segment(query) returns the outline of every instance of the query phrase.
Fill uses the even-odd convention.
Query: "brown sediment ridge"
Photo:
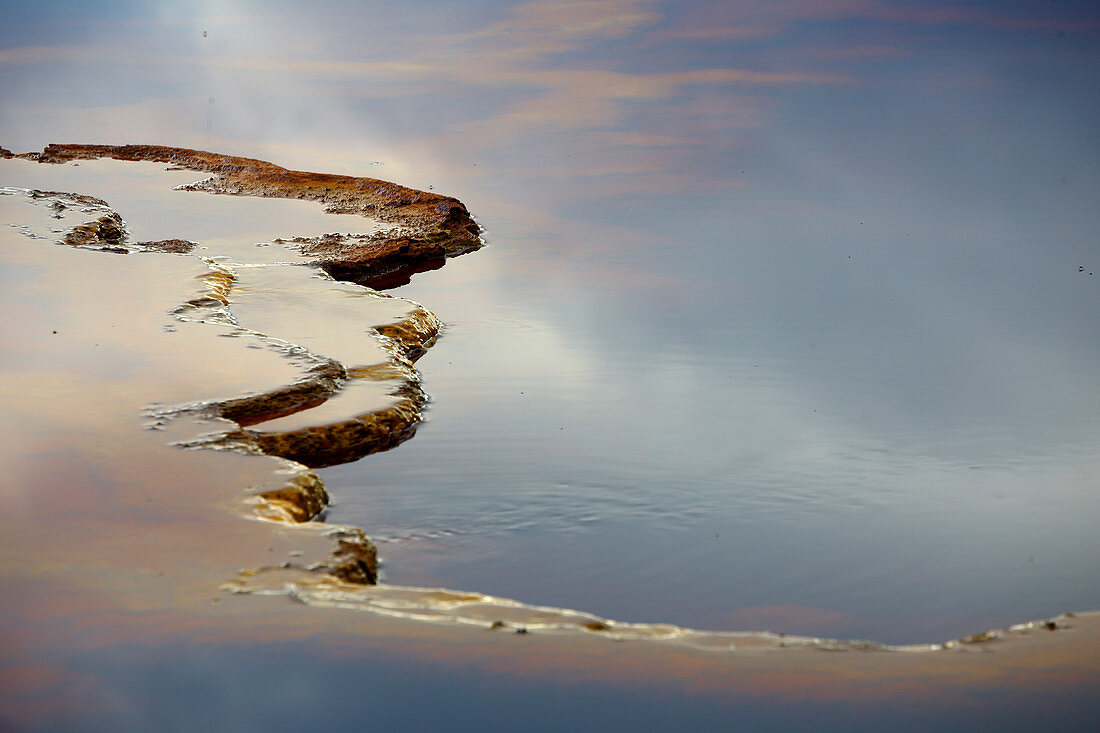
[[[350,365],[248,329],[248,324],[238,324],[231,311],[236,276],[231,266],[204,259],[209,271],[202,279],[201,292],[171,312],[178,320],[210,323],[231,328],[229,335],[249,337],[292,358],[304,367],[300,379],[277,389],[219,400],[149,409],[150,427],[162,428],[176,417],[219,418],[233,422],[237,427],[173,443],[182,448],[221,448],[287,459],[288,478],[252,492],[248,501],[259,518],[293,525],[310,522],[318,517],[329,503],[328,493],[312,468],[350,461],[392,447],[413,436],[426,401],[413,363],[432,345],[442,325],[432,313],[409,301],[410,311],[400,319],[371,327],[389,360],[380,364]],[[182,239],[148,243],[130,243],[124,219],[103,200],[87,195],[29,189],[29,198],[49,208],[53,219],[89,219],[70,227],[56,240],[58,244],[99,251],[125,253],[144,249],[187,254],[195,245]],[[377,549],[360,528],[332,525],[327,533],[333,547],[327,558],[312,558],[304,572],[342,583],[371,584],[377,581]],[[342,420],[289,431],[265,429],[265,423],[320,406],[355,380],[395,383],[392,405],[349,416]]]
[[[413,436],[427,400],[413,364],[434,342],[442,325],[436,316],[418,305],[397,322],[371,326],[390,359],[383,364],[351,365],[249,331],[248,324],[237,324],[230,314],[234,275],[224,267],[216,266],[205,280],[205,294],[182,305],[174,312],[179,319],[233,325],[239,335],[252,336],[307,363],[301,378],[279,389],[210,402],[151,410],[149,416],[160,420],[185,413],[224,418],[237,424],[240,429],[196,440],[183,447],[226,446],[285,458],[313,468],[345,463],[398,445]],[[344,420],[284,431],[265,429],[266,423],[318,407],[345,388],[353,380],[397,383],[390,394],[397,399],[386,408],[353,415]],[[290,495],[281,496],[281,501],[301,501],[301,506],[289,509],[295,521],[310,521],[327,503],[327,497],[308,497],[309,492],[298,488]],[[324,492],[319,480],[310,490]]]
[[[394,225],[392,229],[369,236],[335,235],[283,240],[314,259],[314,263],[337,279],[384,287],[406,282],[410,274],[438,267],[448,257],[459,255],[481,247],[480,228],[462,203],[455,198],[409,188],[378,179],[291,170],[265,161],[183,148],[154,145],[49,144],[41,153],[27,153],[16,156],[44,163],[61,163],[84,159],[110,158],[129,161],[152,161],[213,174],[208,178],[183,188],[214,193],[313,200],[324,204],[326,213],[358,214]],[[3,157],[14,157],[5,149]]]
[[[782,652],[868,652],[913,654],[986,652],[1030,642],[1054,632],[1071,634],[1082,624],[1092,636],[1100,613],[1066,613],[940,642],[894,645],[867,640],[851,640],[786,634],[767,631],[716,631],[691,629],[670,624],[622,622],[571,609],[534,605],[474,592],[377,584],[363,585],[305,573],[300,568],[261,568],[223,586],[233,593],[286,596],[309,606],[347,609],[424,622],[469,625],[500,633],[528,634],[535,633],[595,636],[611,640],[666,644],[703,652],[748,654]]]
[[[397,225],[392,229],[371,236],[331,234],[322,237],[279,240],[318,258],[312,262],[336,278],[364,284],[394,283],[417,271],[438,267],[446,257],[459,255],[481,247],[480,229],[460,200],[376,179],[292,170],[261,160],[161,145],[48,144],[41,153],[14,154],[0,147],[0,156],[22,158],[52,164],[103,158],[167,163],[177,167],[213,173],[211,177],[182,188],[213,193],[312,200],[323,203],[328,213],[357,214]],[[376,331],[388,340],[394,355],[394,368],[380,378],[404,377],[399,402],[383,413],[373,413],[335,424],[279,434],[246,428],[322,404],[349,378],[346,366],[322,357],[302,379],[275,392],[247,396],[194,408],[237,422],[243,430],[223,439],[246,443],[267,454],[285,457],[312,466],[334,465],[395,446],[413,435],[426,399],[410,366],[437,336],[440,323],[429,311],[418,309],[402,322],[377,326]],[[137,249],[182,253],[192,251],[194,243],[181,239],[128,243],[124,223],[115,211],[106,210],[97,218],[73,228],[60,240],[66,244],[122,253]],[[180,314],[190,309],[228,305],[226,286],[233,278],[224,272],[208,278],[208,295],[183,306]],[[91,196],[33,191],[34,196],[50,197],[55,208],[84,203],[104,211],[108,204]],[[369,378],[376,375],[362,373],[353,376]]]
[[[312,353],[298,346],[268,343],[310,363],[299,380],[278,389],[216,401],[150,410],[149,416],[161,421],[185,414],[224,418],[239,426],[235,429],[175,443],[182,448],[221,448],[280,457],[292,462],[292,476],[281,486],[251,494],[256,517],[293,525],[311,522],[320,516],[330,502],[324,484],[311,469],[346,462],[396,446],[414,435],[427,400],[412,363],[428,349],[438,335],[441,324],[434,315],[417,306],[403,320],[373,327],[391,358],[388,363],[363,366],[345,365],[334,359]],[[330,558],[299,569],[332,582],[368,585],[378,581],[377,548],[360,528],[334,525],[328,535],[334,544]],[[387,407],[351,415],[345,419],[292,430],[265,429],[266,423],[318,407],[347,387],[352,380],[396,382],[398,386],[390,393],[397,399]],[[207,280],[207,295],[184,304],[175,313],[179,319],[225,323],[226,309],[232,306],[232,274],[217,268]],[[246,324],[235,324],[240,334],[267,341],[267,337],[249,332]],[[248,570],[248,575],[263,573],[267,568]]]

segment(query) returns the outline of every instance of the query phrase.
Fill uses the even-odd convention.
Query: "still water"
[[[341,22],[288,5],[127,9],[119,6],[92,20],[70,7],[60,28],[25,9],[25,37],[4,57],[10,95],[2,115],[6,147],[28,150],[55,139],[162,142],[248,154],[288,165],[378,176],[459,196],[485,227],[488,246],[398,290],[447,321],[446,336],[421,363],[432,411],[416,439],[387,455],[326,471],[337,521],[363,526],[380,540],[390,582],[468,588],[537,603],[580,608],[623,620],[667,621],[702,628],[759,628],[900,642],[948,638],[1006,622],[1100,605],[1100,562],[1097,557],[1100,319],[1099,176],[1094,13],[1009,3],[998,8],[875,2],[862,9],[812,5],[622,2],[413,4],[385,15],[340,5]],[[125,53],[98,45],[79,24],[114,18],[134,42]],[[31,41],[57,44],[48,61],[22,47]],[[194,219],[199,231],[221,226],[214,214]],[[49,111],[44,130],[30,123]]]
[[[1020,17],[1023,6],[935,21],[911,4],[909,23],[827,9],[779,18],[758,7],[755,20],[777,25],[750,42],[705,42],[700,17],[746,22],[747,10],[692,3],[693,12],[668,11],[620,47],[570,39],[578,54],[563,64],[603,70],[636,62],[634,80],[722,62],[798,66],[805,75],[789,86],[776,79],[745,88],[687,84],[653,100],[593,111],[577,85],[523,126],[517,108],[477,116],[457,101],[452,109],[512,134],[495,139],[455,133],[441,177],[486,226],[489,246],[397,291],[434,309],[449,325],[443,340],[419,363],[434,404],[416,439],[388,455],[323,472],[337,500],[333,518],[368,527],[380,541],[390,582],[472,588],[542,604],[580,607],[617,619],[664,621],[705,628],[760,628],[901,642],[945,638],[991,625],[1100,603],[1098,440],[1100,436],[1100,296],[1097,198],[1100,145],[1094,96],[1082,93],[1098,79],[1098,59],[1084,45],[1096,18]],[[515,34],[545,28],[519,9],[507,17]],[[450,51],[478,66],[490,53],[464,47]],[[662,51],[641,62],[642,37]],[[488,43],[506,46],[490,24]]]
[[[576,260],[572,251],[537,256],[518,233],[490,229],[489,248],[417,278],[398,293],[430,305],[449,323],[445,336],[419,364],[434,402],[415,440],[386,455],[322,472],[336,499],[332,519],[368,527],[380,544],[389,582],[468,588],[542,604],[582,608],[616,619],[672,622],[700,628],[758,628],[895,642],[926,641],[1064,609],[1095,607],[1098,600],[1095,528],[1097,509],[1096,281],[1041,257],[1001,263],[1001,274],[955,265],[965,242],[933,243],[934,234],[912,222],[918,244],[904,250],[878,239],[775,246],[731,236],[723,253],[715,238],[603,241]],[[775,240],[798,237],[788,224],[776,223]],[[760,275],[732,267],[738,250]],[[796,259],[790,249],[825,249]],[[578,267],[585,284],[568,282]]]
[[[468,589],[630,621],[670,622],[707,629],[758,629],[893,642],[938,640],[1066,610],[1100,608],[1100,555],[1095,529],[1100,512],[1100,277],[1100,114],[1097,10],[1071,4],[926,2],[423,2],[383,8],[367,3],[192,3],[14,4],[0,36],[0,145],[21,152],[55,141],[165,143],[253,156],[291,167],[379,177],[459,197],[486,229],[487,246],[394,292],[422,303],[446,321],[445,335],[418,364],[433,402],[417,437],[388,453],[321,472],[335,501],[329,520],[361,526],[379,543],[387,582]],[[180,211],[180,221],[234,247],[226,218]]]

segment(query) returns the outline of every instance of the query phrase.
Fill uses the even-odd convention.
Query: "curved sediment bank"
[[[291,383],[225,398],[171,405],[156,404],[145,411],[146,427],[165,432],[177,448],[215,448],[284,459],[276,477],[251,487],[248,500],[258,518],[296,525],[316,519],[329,503],[323,484],[310,467],[351,459],[393,446],[413,435],[426,399],[412,363],[438,335],[440,321],[418,304],[350,286],[347,295],[392,305],[380,312],[368,309],[363,315],[381,317],[378,330],[365,327],[366,344],[349,346],[348,353],[364,361],[348,365],[286,340],[239,324],[230,302],[241,285],[237,270],[228,264],[194,256],[194,262],[203,273],[196,278],[201,290],[165,314],[181,325],[192,324],[248,344],[244,347],[272,353],[300,376]],[[3,193],[48,210],[59,227],[24,227],[23,235],[79,249],[113,253],[149,251],[132,247],[122,218],[103,201],[85,196],[32,190],[4,189]],[[376,550],[368,538],[357,528],[330,526],[322,533],[331,550],[319,557],[315,551],[301,560],[315,573],[353,583],[373,583],[377,578]],[[324,404],[336,395],[342,397],[340,419],[314,420],[305,428],[291,430],[279,425],[295,414]],[[336,288],[337,284],[311,269],[293,265],[271,269],[293,277],[281,277],[283,286],[293,286],[296,279]],[[110,240],[105,244],[97,234],[99,221],[111,221]],[[74,236],[72,232],[93,232],[92,236]],[[164,331],[175,331],[179,326],[166,324]],[[200,427],[188,436],[188,428],[176,425]],[[361,399],[345,399],[350,392]]]
[[[207,178],[183,187],[187,190],[224,194],[297,199],[320,202],[330,214],[358,214],[393,226],[373,235],[333,234],[309,238],[297,237],[284,241],[312,258],[314,263],[334,277],[371,286],[391,287],[406,281],[414,273],[439,267],[445,259],[480,248],[480,228],[460,201],[452,197],[416,190],[378,179],[290,170],[265,161],[183,148],[153,145],[118,145],[50,144],[41,152],[14,155],[0,147],[0,156],[22,158],[50,164],[105,158],[127,161],[150,161],[212,174]],[[110,240],[110,225],[106,225],[106,238]]]
[[[224,587],[236,593],[286,596],[311,606],[345,608],[421,621],[478,625],[497,632],[592,634],[611,639],[662,642],[705,651],[741,652],[804,649],[839,651],[950,651],[987,650],[1002,642],[1024,643],[1039,633],[1073,630],[1080,623],[1094,623],[1093,615],[1057,617],[942,643],[900,646],[753,632],[702,632],[669,625],[622,623],[571,610],[534,606],[475,593],[377,584],[377,551],[360,529],[321,525],[316,521],[329,501],[322,483],[309,468],[347,461],[391,447],[411,437],[422,416],[425,397],[412,364],[438,336],[440,322],[427,310],[415,306],[405,317],[374,327],[387,361],[367,364],[314,351],[274,327],[261,329],[234,314],[234,288],[241,283],[243,269],[207,259],[210,274],[203,279],[203,293],[179,306],[172,314],[180,321],[213,324],[294,359],[301,369],[300,379],[275,389],[218,400],[151,408],[147,417],[159,427],[181,417],[230,420],[237,428],[173,441],[182,448],[221,448],[286,458],[289,476],[278,486],[253,491],[249,500],[259,518],[325,535],[332,548],[329,558],[248,568]],[[357,213],[394,224],[394,229],[372,236],[329,235],[280,241],[314,258],[313,263],[332,275],[366,283],[395,277],[477,247],[477,226],[458,201],[373,180],[291,171],[260,161],[159,146],[52,146],[24,158],[48,164],[101,157],[162,162],[214,175],[185,189],[214,193],[317,200],[334,213]],[[70,194],[33,192],[45,204],[88,208],[93,217],[71,228],[59,242],[114,253],[151,250],[191,252],[189,240],[130,244],[122,219],[102,200]],[[387,405],[364,410],[345,410],[336,402],[372,382],[388,386]],[[335,409],[337,419],[314,419],[324,405]]]

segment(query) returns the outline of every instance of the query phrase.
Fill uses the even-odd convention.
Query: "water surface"
[[[417,277],[397,293],[423,303],[448,322],[444,337],[419,364],[433,403],[417,438],[388,453],[322,472],[336,502],[329,518],[364,527],[379,543],[389,582],[464,588],[631,621],[662,621],[713,629],[752,628],[896,642],[938,640],[1066,610],[1100,607],[1097,542],[1100,342],[1100,255],[1097,12],[1072,3],[933,3],[412,2],[384,9],[343,3],[179,4],[18,4],[0,36],[0,145],[22,152],[56,141],[171,143],[261,158],[292,167],[381,177],[458,196],[486,228],[488,248]],[[336,221],[301,202],[254,202],[265,211],[238,231],[228,210],[192,208],[191,194],[154,237],[180,236],[281,261],[287,253],[253,246],[305,217]],[[156,695],[131,685],[135,667],[98,648],[79,664],[111,663],[109,678],[139,709]],[[392,667],[403,690],[415,689],[428,673],[408,660],[417,643],[401,641]],[[151,643],[150,670],[170,655],[160,638],[180,633],[176,624]],[[208,383],[196,377],[169,390],[171,400]],[[81,192],[112,199],[107,176]],[[225,674],[245,687],[249,668],[243,661]],[[617,689],[620,670],[599,676],[599,690]],[[423,645],[452,653],[465,638]],[[185,675],[207,663],[193,659],[171,668]],[[688,691],[661,711],[690,708]],[[540,701],[533,682],[514,694]],[[1036,723],[1008,712],[1005,723]]]

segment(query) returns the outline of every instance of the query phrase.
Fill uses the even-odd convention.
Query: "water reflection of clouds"
[[[484,152],[504,137],[599,130],[598,139],[585,148],[598,159],[601,145],[649,149],[654,141],[661,147],[692,142],[669,126],[663,134],[623,130],[640,103],[677,97],[696,87],[829,82],[831,78],[818,72],[765,71],[719,67],[690,69],[671,62],[666,70],[650,72],[625,71],[618,53],[607,55],[597,44],[625,40],[662,19],[651,4],[629,1],[606,3],[530,3],[505,11],[503,18],[472,32],[424,37],[421,49],[385,58],[364,57],[359,47],[302,53],[293,30],[285,26],[262,26],[258,33],[242,32],[250,10],[208,18],[219,30],[204,48],[190,44],[172,44],[155,52],[84,45],[8,49],[0,53],[0,64],[13,67],[89,64],[107,67],[112,82],[126,86],[130,99],[166,96],[142,83],[126,67],[155,68],[157,85],[183,68],[196,72],[195,85],[223,88],[217,113],[220,135],[252,130],[248,113],[262,117],[269,130],[287,113],[310,126],[330,126],[334,118],[363,117],[352,107],[359,100],[419,95],[456,87],[478,97],[465,103],[447,104],[446,122],[419,121],[418,132],[445,149],[455,145]],[[81,118],[80,125],[95,138],[107,130],[132,129],[134,113],[143,110],[132,103],[119,105],[117,117],[101,106],[96,119]],[[168,100],[169,113],[138,125],[144,129],[160,126],[194,140],[195,114],[174,121],[177,111]],[[665,160],[650,165],[616,166],[612,177],[652,174]],[[301,105],[323,106],[325,120],[308,119]],[[727,116],[728,109],[696,108],[689,115]],[[264,115],[275,98],[286,107],[281,115]],[[597,159],[588,175],[609,166]],[[235,97],[248,103],[235,110]],[[585,163],[576,159],[574,163],[583,174]],[[363,27],[369,36],[374,24],[367,22]]]
[[[1022,594],[1089,604],[1096,563],[1072,558],[1089,547],[1096,460],[1077,457],[1096,443],[1096,290],[1075,268],[1094,259],[1095,139],[1095,61],[1052,39],[1097,28],[1089,12],[1041,3],[800,2],[535,2],[512,7],[502,3],[367,5],[318,1],[307,16],[293,3],[176,3],[67,5],[62,13],[46,2],[6,10],[52,21],[17,39],[10,24],[0,51],[1,145],[30,150],[50,141],[161,142],[250,154],[284,164],[387,177],[461,196],[488,226],[492,247],[433,276],[454,302],[415,282],[427,305],[460,322],[426,363],[442,432],[475,443],[465,412],[483,416],[482,392],[446,379],[442,360],[499,354],[493,396],[506,436],[527,435],[548,462],[577,463],[576,475],[593,473],[592,452],[617,448],[604,473],[658,495],[643,506],[665,508],[675,497],[710,515],[731,504],[745,522],[741,556],[774,551],[765,490],[789,477],[790,514],[831,508],[830,518],[869,505],[867,525],[843,527],[859,553],[902,580],[925,577],[959,597],[990,577]],[[128,627],[96,629],[131,639],[157,623],[218,639],[267,639],[317,633],[312,620],[296,627],[266,605],[265,612],[220,636],[202,621],[130,614]],[[666,680],[672,666],[596,648],[552,658],[555,665]],[[785,556],[796,586],[812,569],[849,557],[811,522]],[[1032,545],[1006,540],[1026,536],[1048,543],[1046,585],[1022,582],[1003,567]],[[669,455],[689,456],[694,473],[761,483],[740,500],[706,493],[719,483],[686,482]],[[551,663],[480,641],[495,664],[526,675]],[[753,684],[724,661],[722,675],[696,672],[691,684],[729,691]],[[768,684],[817,695],[835,677],[775,674]],[[48,534],[45,491],[20,498],[13,511],[40,519],[33,529]],[[236,525],[187,550],[186,559],[241,541]],[[553,398],[568,407],[598,404],[596,419],[558,423]],[[688,570],[714,561],[709,551],[675,557],[682,582],[697,582]],[[120,466],[108,482],[137,492],[133,466]],[[470,450],[456,480],[469,481],[484,456]],[[853,698],[882,691],[859,682],[836,693]],[[88,609],[53,596],[33,609]],[[772,608],[765,618],[794,620],[808,610]],[[812,612],[804,621],[819,628],[845,620]],[[70,407],[63,419],[83,425],[101,422]],[[40,480],[65,489],[67,464]],[[517,470],[529,478],[533,451],[518,452]],[[1077,596],[1052,579],[1083,577]],[[991,592],[989,605],[1007,612],[1006,591]],[[26,440],[7,446],[24,457],[39,449]],[[363,685],[360,667],[334,678]],[[432,664],[461,656],[448,644]],[[995,470],[965,471],[975,456]],[[1010,674],[1002,662],[975,675]],[[331,621],[361,633],[361,619]],[[22,378],[7,387],[35,397]],[[237,648],[210,668],[223,673]],[[929,557],[957,559],[928,570]],[[986,574],[947,567],[971,562]],[[408,636],[444,632],[401,627]],[[404,452],[431,438],[428,428]]]
[[[250,152],[364,173],[362,158],[389,157],[395,172],[461,193],[462,180],[479,175],[470,162],[480,160],[512,178],[534,174],[532,184],[557,195],[587,198],[725,187],[743,145],[787,121],[794,110],[775,111],[789,88],[833,87],[855,81],[876,88],[870,70],[853,76],[849,64],[932,47],[929,28],[975,28],[1004,33],[1060,30],[1089,31],[1098,25],[1088,13],[1016,3],[981,8],[966,4],[888,3],[875,1],[663,4],[640,0],[605,2],[478,3],[449,9],[448,19],[415,4],[384,16],[368,6],[322,5],[327,11],[304,17],[296,6],[246,3],[150,6],[137,20],[126,7],[108,5],[84,28],[62,25],[52,34],[33,22],[32,44],[0,49],[0,63],[20,104],[5,105],[4,123],[15,143],[38,147],[43,129],[54,139],[116,140],[121,135]],[[102,45],[96,24],[112,24],[128,43]]]

